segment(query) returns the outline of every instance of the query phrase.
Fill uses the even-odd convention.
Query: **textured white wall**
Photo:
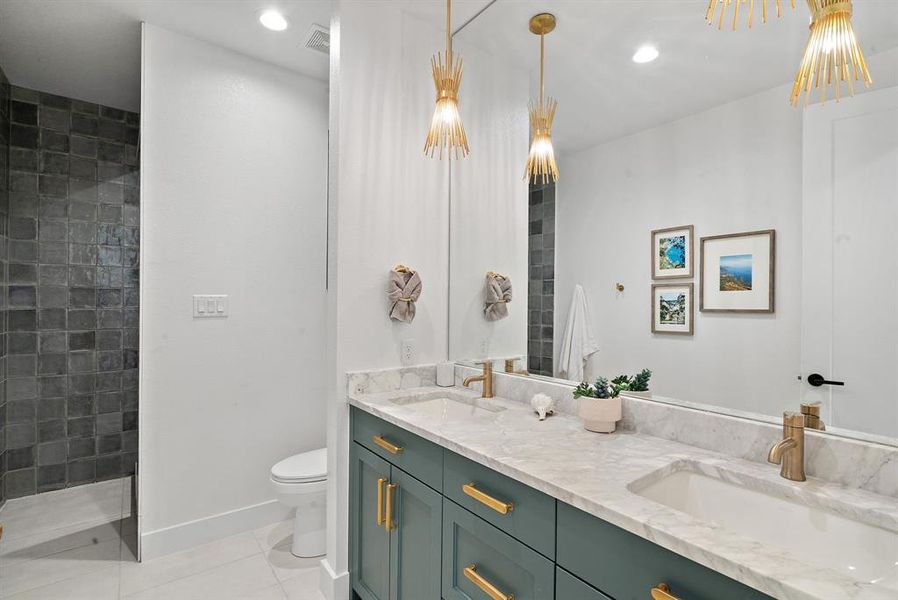
[[[453,162],[451,170],[450,311],[450,356],[453,360],[492,357],[525,356],[519,368],[526,367],[527,341],[528,255],[528,185],[523,176],[529,145],[528,100],[529,72],[513,66],[465,41],[464,30],[457,37],[453,47],[464,56],[465,66],[461,95],[461,109],[472,152],[467,159]],[[497,322],[488,322],[483,315],[485,276],[486,271],[495,271],[511,277],[514,299],[508,304],[509,316]]]
[[[269,466],[286,456],[325,445],[324,358],[327,89],[321,82],[146,24],[143,43],[142,134],[141,412],[139,461],[144,549],[148,557],[244,526],[279,512],[269,482]],[[220,320],[193,320],[191,295],[199,293],[230,294],[230,317]],[[226,511],[239,511],[229,517],[209,519]]]
[[[555,348],[557,354],[569,310],[573,286],[578,282],[585,288],[600,349],[588,365],[587,376],[632,373],[646,366],[654,371],[652,386],[655,393],[684,400],[776,415],[784,406],[797,406],[800,340],[802,116],[787,103],[788,88],[780,87],[568,156],[561,157],[562,178],[557,189]],[[695,336],[652,335],[650,327],[650,233],[651,229],[694,224],[696,249],[702,236],[776,228],[776,312],[772,315],[699,313],[698,251],[695,255]],[[613,288],[617,281],[627,286],[622,295]]]

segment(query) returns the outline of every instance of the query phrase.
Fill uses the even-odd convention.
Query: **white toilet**
[[[292,555],[305,558],[320,556],[326,554],[326,504],[327,462],[326,447],[292,456],[277,463],[271,469],[270,479],[280,502],[296,508],[292,549]]]

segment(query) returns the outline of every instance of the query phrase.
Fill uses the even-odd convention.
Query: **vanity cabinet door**
[[[551,561],[532,549],[449,500],[444,498],[443,509],[443,550],[442,554],[443,570],[442,578],[443,598],[447,600],[484,600],[512,596],[516,600],[554,600],[555,567]]]
[[[392,467],[391,484],[396,487],[391,490],[393,502],[392,510],[395,527],[390,534],[390,600],[411,600],[438,599],[440,595],[442,510],[442,498],[440,494],[398,468]]]
[[[384,499],[391,472],[389,463],[356,443],[352,443],[350,450],[350,566],[352,587],[362,600],[388,600],[390,579],[390,535],[382,521],[384,514]]]
[[[556,567],[556,600],[613,600],[610,598],[559,567]],[[646,600],[650,597],[646,595]]]

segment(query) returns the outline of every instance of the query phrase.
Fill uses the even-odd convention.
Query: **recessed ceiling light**
[[[653,61],[658,58],[659,52],[656,47],[649,45],[643,45],[633,54],[632,60],[637,63],[647,63]]]
[[[274,10],[270,10],[262,13],[259,17],[260,23],[269,30],[278,31],[283,31],[288,27],[288,23],[285,17],[280,13]]]

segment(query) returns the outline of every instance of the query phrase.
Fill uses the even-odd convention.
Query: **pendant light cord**
[[[451,64],[452,48],[451,21],[451,0],[447,0],[447,7],[446,30],[446,39],[447,55],[449,63]]]
[[[540,34],[540,88],[539,105],[543,107],[544,89],[544,40],[545,34]]]

